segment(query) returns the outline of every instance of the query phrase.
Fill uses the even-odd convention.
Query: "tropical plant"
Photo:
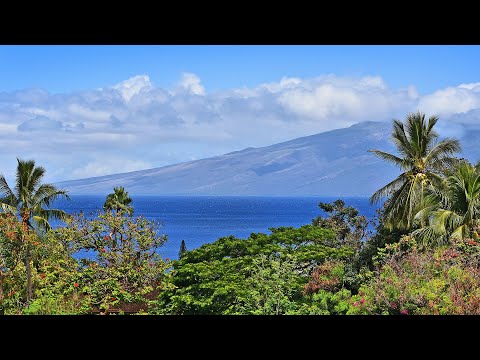
[[[429,225],[413,232],[413,235],[417,237],[426,243],[442,244],[446,243],[450,240],[462,240],[466,238],[479,239],[480,227],[480,165],[474,166],[465,160],[458,163],[449,176],[444,179],[443,186],[435,190],[426,200],[424,208],[417,213],[416,217],[429,217]]]
[[[358,294],[352,296],[350,300],[352,305],[346,314],[383,314],[408,315],[412,314],[427,315],[480,314],[480,268],[478,262],[480,247],[478,243],[460,243],[432,248],[425,247],[417,243],[412,236],[403,236],[399,243],[388,245],[385,250],[382,264],[373,278],[362,285]]]
[[[114,192],[107,195],[106,201],[103,206],[104,210],[107,211],[115,210],[117,213],[122,212],[128,213],[129,215],[133,215],[133,208],[129,205],[132,203],[132,199],[124,188],[125,187],[114,187]]]
[[[168,261],[164,261],[158,253],[158,249],[167,241],[167,235],[160,233],[160,225],[155,221],[147,219],[141,216],[137,217],[123,216],[121,212],[107,212],[103,213],[99,212],[96,218],[86,218],[84,214],[73,215],[65,227],[58,228],[48,233],[72,253],[82,254],[83,258],[79,259],[79,265],[72,279],[69,289],[73,292],[78,292],[82,297],[82,312],[96,312],[108,313],[113,309],[131,312],[148,309],[148,304],[158,293],[160,286],[164,286],[163,279],[166,275],[166,269],[171,266]]]
[[[282,259],[279,256],[262,254],[252,259],[252,269],[250,275],[245,282],[246,291],[241,308],[241,314],[247,314],[270,315],[280,315],[295,311],[302,296],[301,288],[298,285],[298,275],[296,272],[297,263],[290,257]]]
[[[159,300],[158,313],[179,314],[234,314],[257,313],[284,313],[293,311],[293,302],[303,302],[303,288],[310,278],[311,270],[325,261],[337,259],[341,260],[350,259],[354,253],[354,249],[339,242],[332,230],[310,225],[306,225],[299,228],[288,227],[270,228],[271,234],[252,233],[248,239],[239,239],[232,236],[221,238],[210,244],[205,244],[196,249],[189,250],[178,261],[174,261],[171,276],[172,289],[161,293]]]
[[[181,243],[179,252],[178,256],[180,260],[185,254],[188,251],[186,245],[185,240],[182,240]]]
[[[460,145],[458,140],[450,138],[438,141],[438,134],[433,128],[438,120],[438,116],[431,116],[426,122],[424,113],[416,112],[407,115],[405,124],[398,120],[393,121],[392,139],[396,146],[399,156],[379,150],[368,150],[381,158],[399,167],[403,172],[395,179],[374,193],[370,199],[371,203],[378,203],[382,198],[389,197],[385,206],[385,216],[384,220],[387,227],[391,229],[408,229],[412,228],[414,217],[423,203],[425,194],[427,188],[434,188],[442,182],[442,173],[454,164],[456,159],[451,156],[460,150]],[[426,219],[419,219],[421,225]]]
[[[312,221],[313,225],[333,230],[337,236],[337,240],[346,245],[359,249],[367,237],[367,232],[368,222],[365,216],[359,215],[358,210],[351,206],[345,206],[345,201],[338,199],[331,203],[320,202],[318,206],[327,214],[327,217],[319,216]]]
[[[8,184],[4,176],[0,174],[0,193],[4,194],[0,201],[0,206],[4,213],[15,215],[20,217],[25,228],[35,229],[41,231],[47,230],[51,228],[49,221],[51,219],[56,219],[65,220],[67,215],[64,211],[56,209],[50,209],[51,203],[56,199],[61,196],[69,198],[65,190],[60,190],[51,184],[42,184],[41,182],[46,170],[40,166],[36,166],[34,160],[30,160],[24,161],[17,158],[16,182],[14,192]],[[17,240],[25,245],[25,250],[23,258],[26,267],[27,275],[27,301],[31,299],[33,295],[31,267],[31,245],[23,235]]]

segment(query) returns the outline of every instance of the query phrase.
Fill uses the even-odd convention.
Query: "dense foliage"
[[[384,201],[372,224],[354,208],[339,199],[331,203],[318,203],[322,213],[305,226],[271,228],[269,234],[253,233],[246,239],[227,236],[189,251],[182,240],[177,260],[162,259],[158,252],[167,239],[158,223],[134,215],[132,200],[123,187],[117,187],[107,197],[102,211],[87,217],[83,213],[71,215],[49,207],[57,196],[66,196],[66,192],[40,182],[45,170],[32,162],[19,160],[15,190],[10,189],[4,177],[0,176],[1,207],[0,218],[0,313],[5,314],[250,314],[269,315],[292,314],[387,314],[398,315],[421,314],[480,314],[480,166],[451,156],[461,148],[455,139],[439,140],[434,128],[439,118],[432,117],[426,122],[424,114],[418,112],[407,116],[405,123],[394,120],[392,138],[398,150],[397,156],[373,149],[375,154],[399,167],[402,172],[399,177],[373,194],[371,201]],[[48,223],[49,218],[63,219],[65,224],[52,230]]]
[[[326,259],[347,259],[353,256],[354,250],[336,239],[333,231],[309,225],[298,228],[287,227],[271,228],[271,234],[255,233],[245,240],[239,239],[232,236],[219,239],[215,242],[187,252],[182,258],[175,262],[171,275],[172,289],[162,293],[158,312],[180,314],[228,314],[249,313],[278,314],[290,312],[303,302],[303,288],[308,281],[311,269]]]

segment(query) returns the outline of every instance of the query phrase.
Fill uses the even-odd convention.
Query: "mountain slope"
[[[330,131],[260,148],[249,148],[219,156],[146,170],[57,183],[59,187],[68,189],[71,194],[106,194],[112,191],[114,186],[123,185],[131,195],[282,195],[293,196],[308,195],[331,196],[368,196],[399,174],[399,170],[368,152],[369,149],[379,149],[390,152],[395,151],[390,139],[391,123],[363,122],[347,128]],[[470,155],[478,154],[475,138],[480,134],[477,130],[476,134],[467,132]]]

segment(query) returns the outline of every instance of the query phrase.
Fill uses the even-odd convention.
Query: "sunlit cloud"
[[[294,77],[284,77],[275,82],[208,93],[197,74],[184,73],[171,89],[158,88],[145,73],[99,89],[63,94],[51,94],[42,89],[31,89],[0,93],[0,158],[3,174],[13,176],[16,164],[15,157],[36,159],[37,163],[47,168],[47,179],[52,182],[138,170],[218,155],[252,146],[257,147],[344,127],[363,121],[390,121],[394,118],[403,119],[407,112],[421,110],[430,115],[439,115],[443,121],[439,122],[439,131],[446,136],[463,136],[464,124],[480,124],[480,83],[461,84],[437,90],[431,94],[419,95],[414,85],[401,89],[391,89],[380,76],[340,77],[332,74],[306,79]]]

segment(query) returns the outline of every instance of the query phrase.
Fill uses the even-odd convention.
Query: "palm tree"
[[[50,209],[51,202],[61,196],[69,198],[65,190],[58,190],[53,184],[42,184],[41,182],[46,170],[40,166],[35,166],[35,160],[24,161],[17,158],[16,182],[14,192],[8,184],[4,176],[0,174],[0,192],[3,196],[0,200],[0,207],[4,213],[9,213],[13,215],[19,215],[26,228],[34,229],[38,231],[43,231],[51,228],[49,221],[51,219],[56,219],[65,220],[67,215],[64,211],[56,209]],[[25,242],[26,250],[24,259],[27,273],[27,300],[31,300],[33,293],[31,277],[30,252],[30,244]]]
[[[389,197],[385,203],[385,225],[390,229],[411,229],[414,216],[422,205],[426,189],[437,186],[441,183],[444,170],[452,166],[457,160],[451,156],[460,150],[459,140],[448,138],[438,142],[438,133],[433,129],[439,118],[435,116],[430,117],[427,122],[423,113],[417,112],[407,114],[405,124],[398,120],[393,121],[392,139],[396,146],[399,156],[379,150],[368,150],[381,158],[399,167],[403,172],[395,179],[374,193],[370,199],[370,203],[378,203],[383,197]],[[420,223],[424,222],[425,218],[420,218]]]
[[[424,228],[414,231],[413,235],[421,239],[425,243],[431,243],[444,244],[451,240],[460,240],[467,238],[479,239],[480,225],[480,163],[475,166],[466,161],[463,161],[458,164],[450,175],[443,181],[443,187],[437,189],[428,197],[424,208],[417,213],[417,217],[423,217],[427,216],[430,218],[429,225]]]
[[[132,202],[132,198],[128,194],[123,187],[114,187],[114,193],[108,194],[105,202],[103,206],[104,210],[107,211],[115,210],[118,214],[120,212],[125,212],[129,214],[133,214],[133,207],[129,206]]]

